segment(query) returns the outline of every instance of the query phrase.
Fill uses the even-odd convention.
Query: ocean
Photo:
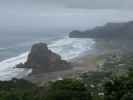
[[[30,49],[34,43],[43,42],[48,44],[49,49],[58,54],[65,60],[69,60],[78,57],[83,54],[83,53],[92,49],[95,42],[93,39],[83,39],[69,38],[68,35],[69,32],[76,29],[83,30],[87,29],[92,28],[98,25],[102,25],[108,22],[119,22],[128,21],[133,19],[133,15],[129,10],[128,12],[124,11],[103,10],[95,10],[81,11],[80,9],[80,12],[76,11],[71,11],[73,12],[67,11],[65,14],[60,12],[59,15],[54,16],[54,15],[49,14],[51,15],[44,16],[46,15],[41,15],[39,21],[43,23],[48,23],[43,26],[43,24],[38,24],[37,27],[42,27],[37,29],[32,30],[32,24],[36,24],[33,19],[33,23],[26,27],[27,29],[23,30],[23,26],[21,29],[14,30],[0,30],[0,80],[9,80],[13,78],[21,78],[26,76],[33,71],[31,70],[33,69],[26,70],[28,69],[21,69],[15,68],[15,64],[16,65],[20,63],[24,63],[26,61],[28,53],[30,52]],[[20,23],[20,21],[16,21],[16,25]],[[43,16],[43,20],[41,20],[42,18]],[[16,27],[15,26],[11,26],[14,27]],[[40,31],[37,30],[41,29],[40,30]],[[32,19],[34,18],[33,16]]]
[[[14,45],[11,46],[11,48],[3,48],[1,49],[1,53],[6,51],[7,52],[11,53],[12,49],[14,49],[13,52],[16,56],[7,58],[6,60],[2,60],[0,63],[0,70],[0,80],[8,80],[12,78],[21,78],[29,74],[32,70],[14,68],[16,67],[14,66],[20,63],[24,63],[26,61],[28,54],[30,51],[31,46],[36,43],[42,42],[47,43],[50,50],[60,55],[61,55],[62,59],[67,60],[69,60],[77,57],[81,55],[85,52],[91,49],[93,45],[95,42],[91,39],[78,39],[70,38],[67,36],[60,36],[55,38],[55,35],[52,41],[48,36],[47,39],[51,40],[51,41],[47,42],[45,39],[46,37],[44,36],[44,40],[39,40],[38,38],[38,41],[31,42],[18,44],[18,46]],[[22,50],[24,53],[20,53]],[[23,49],[21,48],[25,48],[25,50]],[[5,55],[8,56],[10,55]]]

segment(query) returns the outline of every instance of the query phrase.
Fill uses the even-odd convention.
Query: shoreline
[[[47,82],[53,80],[57,80],[61,78],[70,78],[75,77],[80,73],[89,72],[93,72],[98,70],[97,65],[98,63],[99,65],[99,60],[100,60],[102,56],[113,52],[114,51],[104,45],[108,43],[97,41],[98,40],[94,40],[95,42],[91,48],[91,49],[84,52],[77,57],[75,58],[73,58],[69,60],[66,60],[71,63],[73,67],[69,69],[65,70],[64,70],[53,72],[42,73],[35,75],[24,76],[24,79],[28,80],[34,83],[42,83]]]
[[[49,81],[59,80],[65,78],[73,78],[80,74],[80,73],[89,72],[93,72],[97,71],[97,67],[96,64],[97,66],[98,57],[100,56],[98,52],[96,51],[98,50],[93,50],[96,48],[93,48],[90,52],[90,50],[87,52],[86,52],[82,55],[76,58],[72,59],[69,61],[72,65],[73,67],[69,69],[60,71],[53,72],[43,73],[42,75],[42,73],[34,75],[30,75],[24,78],[25,79],[37,84],[41,85],[48,82]]]
[[[97,67],[97,63],[99,62],[100,58],[101,55],[105,54],[105,52],[109,51],[104,47],[103,44],[104,43],[100,43],[96,41],[94,42],[96,43],[92,45],[94,46],[90,47],[92,48],[88,50],[79,55],[78,57],[70,59],[71,60],[65,60],[71,63],[73,67],[69,69],[65,70],[58,71],[54,72],[41,73],[36,75],[32,75],[34,74],[28,76],[24,76],[24,79],[28,80],[34,83],[42,83],[47,82],[52,80],[56,80],[62,78],[70,78],[74,77],[80,73],[89,72],[93,72],[98,70]],[[103,49],[99,48],[99,46],[96,46],[100,44],[101,48],[102,46],[105,48]]]

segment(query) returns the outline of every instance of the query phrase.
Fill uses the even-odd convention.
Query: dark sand
[[[72,59],[68,62],[72,62],[71,63],[73,67],[73,68],[66,70],[54,72],[44,73],[39,74],[35,75],[31,75],[25,78],[26,79],[32,81],[34,83],[40,84],[44,84],[46,82],[53,80],[58,80],[64,78],[71,78],[75,77],[81,73],[91,71],[89,72],[96,71],[97,69],[97,62],[99,58],[100,54],[100,52],[99,54],[96,50],[92,50],[91,52],[89,51],[85,53],[81,56],[77,58],[73,59]]]
[[[25,78],[25,79],[29,80],[34,83],[40,84],[41,85],[49,81],[54,80],[59,80],[63,78],[69,78],[78,77],[76,76],[80,74],[78,73],[90,72],[97,71],[97,63],[98,65],[100,61],[102,56],[110,53],[115,52],[112,49],[107,47],[102,44],[104,43],[97,43],[93,48],[93,49],[81,55],[77,58],[69,60],[70,63],[71,61],[71,63],[73,67],[73,68],[67,70],[52,72],[46,73],[42,73],[35,75],[31,75]]]

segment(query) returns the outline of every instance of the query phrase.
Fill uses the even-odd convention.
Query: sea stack
[[[27,61],[23,64],[16,65],[18,66],[16,67],[23,68],[32,68],[32,74],[37,74],[51,72],[55,72],[60,70],[64,70],[70,68],[70,63],[67,62],[61,59],[61,57],[57,54],[48,49],[47,44],[43,43],[37,43],[39,44],[34,44],[31,49],[31,51],[28,56]]]

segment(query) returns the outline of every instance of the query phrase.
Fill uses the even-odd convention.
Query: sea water
[[[79,30],[84,30],[92,28],[98,25],[103,25],[108,22],[121,22],[126,21],[133,20],[133,16],[132,12],[128,11],[104,10],[86,10],[84,11],[80,10],[68,11],[70,10],[63,12],[59,12],[54,15],[53,13],[30,16],[32,15],[22,16],[20,17],[23,17],[19,19],[20,15],[18,16],[14,15],[10,15],[10,19],[13,21],[14,19],[13,26],[11,22],[7,23],[7,27],[5,25],[5,30],[4,31],[1,27],[0,34],[0,80],[9,80],[13,78],[21,78],[26,76],[33,71],[31,70],[33,69],[26,70],[28,69],[21,69],[15,68],[16,65],[20,63],[24,63],[26,61],[28,53],[30,52],[30,49],[34,43],[43,42],[48,44],[49,49],[58,54],[65,60],[69,60],[78,57],[84,53],[85,52],[91,50],[95,42],[93,39],[89,39],[69,38],[68,35],[69,32],[76,29]],[[8,27],[10,24],[12,26]],[[22,26],[24,27],[19,27]]]

